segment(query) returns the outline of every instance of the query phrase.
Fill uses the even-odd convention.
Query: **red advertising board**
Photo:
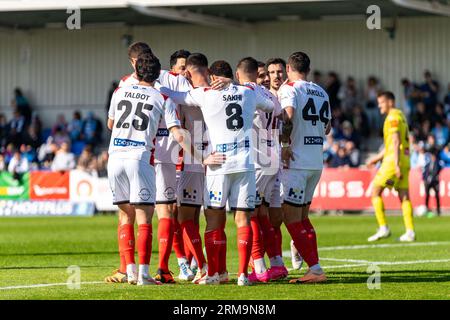
[[[326,168],[323,172],[321,179],[316,189],[311,207],[314,209],[331,210],[359,210],[372,209],[371,199],[372,187],[372,181],[377,170],[350,169],[336,169]],[[425,204],[425,189],[423,184],[421,171],[418,169],[412,169],[409,177],[410,185],[410,196],[414,207]],[[440,188],[441,204],[442,208],[450,208],[450,169],[445,169],[441,172],[440,181]],[[384,192],[384,201],[386,209],[400,209],[401,205],[396,192],[386,189]],[[432,194],[430,205],[433,209],[435,205],[434,193]]]
[[[69,188],[69,180],[70,172],[58,172],[36,171],[32,171],[30,179],[30,199],[33,200],[68,200],[70,195]]]

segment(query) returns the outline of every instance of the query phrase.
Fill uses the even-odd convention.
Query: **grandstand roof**
[[[244,27],[263,21],[322,20],[348,20],[359,19],[366,14],[366,10],[369,5],[376,4],[380,6],[382,17],[390,18],[392,17],[421,16],[437,14],[450,15],[450,9],[449,0],[282,0],[278,1],[268,0],[96,0],[74,0],[70,1],[50,0],[31,1],[27,0],[2,0],[0,4],[0,27],[9,29],[52,28],[64,27],[68,16],[67,9],[75,5],[82,9],[82,25],[87,26],[118,24],[134,26],[145,25],[184,23],[197,23],[214,27]]]

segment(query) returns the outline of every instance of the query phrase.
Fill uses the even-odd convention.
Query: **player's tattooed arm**
[[[185,152],[194,158],[197,163],[202,163],[203,159],[202,158],[202,153],[195,148],[192,143],[190,134],[187,130],[182,128],[179,126],[174,126],[169,129],[169,130],[172,135],[173,135],[174,139],[181,147],[184,151]]]

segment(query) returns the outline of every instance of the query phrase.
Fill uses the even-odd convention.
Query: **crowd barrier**
[[[15,179],[7,172],[0,172],[0,216],[38,216],[43,215],[66,216],[90,216],[99,211],[113,211],[117,209],[112,203],[112,195],[107,178],[98,178],[78,169],[68,172],[35,171],[22,175],[19,180]],[[331,169],[327,168],[323,172],[320,182],[315,192],[312,204],[312,209],[329,210],[353,210],[358,211],[372,209],[370,198],[372,190],[372,181],[376,171],[359,169]],[[410,170],[410,194],[414,208],[425,203],[425,191],[420,170]],[[441,174],[440,191],[442,209],[450,208],[450,169],[444,169]],[[400,209],[400,204],[395,191],[385,190],[385,208],[390,209]],[[434,208],[435,204],[433,196],[430,207]]]

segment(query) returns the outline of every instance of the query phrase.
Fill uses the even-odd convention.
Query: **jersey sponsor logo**
[[[166,128],[162,128],[164,129],[158,129],[157,132],[156,136],[159,137],[168,137],[169,135],[169,130]]]
[[[236,142],[225,144],[220,144],[216,145],[216,151],[219,152],[223,153],[227,152],[232,151],[243,148],[247,149],[250,148],[250,142],[249,140],[245,140],[240,142]]]
[[[288,198],[301,200],[302,198],[303,190],[297,189],[299,188],[290,188],[288,194]]]
[[[209,193],[209,197],[211,201],[216,201],[220,202],[222,199],[222,192],[218,191],[210,191]]]
[[[262,144],[266,143],[268,147],[272,147],[276,145],[275,144],[273,140],[267,139],[261,139],[261,143],[264,143]]]
[[[128,139],[114,138],[114,146],[123,147],[133,146],[134,147],[141,146],[145,146],[145,142],[136,141]]]
[[[143,188],[139,191],[138,195],[141,200],[145,201],[149,200],[151,196],[151,192],[147,188]]]
[[[165,193],[163,193],[165,197],[169,200],[171,200],[175,198],[175,192],[173,188],[172,187],[168,187],[164,192]]]
[[[197,196],[197,190],[195,189],[190,188],[186,188],[184,189],[183,190],[183,199],[186,200],[196,200]]]
[[[304,145],[323,145],[323,138],[318,136],[305,136],[304,139]]]

